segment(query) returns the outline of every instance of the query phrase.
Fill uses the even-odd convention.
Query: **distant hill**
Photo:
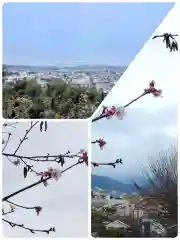
[[[127,66],[123,66],[99,65],[72,65],[58,66],[54,66],[50,65],[44,66],[33,65],[35,66],[27,65],[14,65],[6,64],[7,68],[8,66],[9,71],[14,71],[14,70],[18,71],[23,70],[25,71],[30,70],[36,71],[38,72],[39,70],[44,71],[42,70],[49,71],[57,71],[60,69],[79,70],[93,70],[108,69],[120,72],[124,72],[127,68]]]
[[[32,71],[36,72],[43,71],[55,71],[59,69],[58,67],[54,66],[38,66],[34,65],[36,66],[20,65],[10,65],[6,64],[7,67],[9,71]]]
[[[94,191],[97,187],[107,191],[116,191],[124,193],[130,194],[134,192],[137,192],[137,188],[132,184],[126,184],[116,180],[109,177],[104,176],[92,175],[91,176],[91,182],[92,186],[91,187]]]

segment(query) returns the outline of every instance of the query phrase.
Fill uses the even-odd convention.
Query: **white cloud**
[[[84,164],[76,167],[71,170],[66,172],[58,182],[51,180],[48,187],[41,185],[24,192],[11,199],[17,203],[32,206],[40,205],[44,208],[39,217],[37,217],[34,211],[24,211],[21,209],[17,209],[17,211],[6,218],[19,223],[23,223],[29,227],[47,229],[52,226],[56,226],[56,232],[49,235],[43,234],[42,233],[33,235],[31,233],[19,228],[12,228],[4,222],[3,227],[4,236],[9,237],[35,237],[39,236],[44,237],[87,237],[88,233],[88,168]],[[64,153],[69,149],[72,153],[76,153],[81,149],[88,149],[88,126],[87,121],[74,122],[53,122],[49,123],[47,132],[40,132],[38,126],[29,134],[29,138],[22,146],[18,152],[18,154],[25,155],[41,155],[49,153],[53,154]],[[22,174],[23,166],[16,167],[9,162],[3,156],[3,197],[15,191],[36,181],[37,181],[37,177],[32,175],[24,180]],[[8,146],[5,152],[12,152],[17,146],[27,127],[27,123],[18,123],[16,129],[10,129],[13,137]],[[50,164],[34,164],[34,166],[39,172],[47,169]],[[66,167],[77,161],[69,158],[65,166]],[[58,165],[52,164],[52,166],[61,167]]]
[[[163,108],[157,112],[148,113],[145,109],[128,108],[128,113],[123,121],[115,119],[109,120],[104,120],[93,123],[92,128],[92,136],[94,140],[102,136],[107,143],[103,151],[96,146],[92,146],[92,157],[93,161],[106,162],[111,162],[121,157],[123,160],[123,165],[118,165],[115,169],[107,167],[92,168],[94,174],[106,175],[120,180],[131,178],[139,175],[142,169],[142,165],[146,167],[148,158],[157,154],[159,151],[168,149],[173,144],[177,142],[177,120],[176,116],[177,112],[177,106],[173,104],[165,108]]]
[[[168,137],[177,138],[178,133],[177,130],[177,126],[171,125],[167,126],[165,126],[162,131],[163,131]]]

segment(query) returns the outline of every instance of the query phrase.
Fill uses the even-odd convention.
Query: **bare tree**
[[[178,153],[176,145],[172,145],[168,150],[165,150],[158,153],[156,157],[151,157],[148,162],[148,168],[144,173],[148,180],[150,185],[151,191],[152,194],[158,198],[162,202],[163,202],[167,209],[173,219],[177,219],[178,209],[177,185],[178,181],[178,174],[177,165],[178,157]]]

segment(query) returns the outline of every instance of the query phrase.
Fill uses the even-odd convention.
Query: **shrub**
[[[100,92],[94,89],[83,88],[70,85],[59,79],[59,82],[56,81],[50,84],[43,86],[39,85],[36,80],[25,80],[19,81],[12,83],[5,84],[3,92],[3,114],[4,118],[44,118],[57,118],[86,118],[90,117],[104,98],[106,96]]]

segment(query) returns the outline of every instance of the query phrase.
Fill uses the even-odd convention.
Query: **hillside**
[[[106,191],[114,191],[112,190],[118,191],[124,193],[130,194],[137,191],[136,187],[132,184],[126,184],[116,180],[109,177],[104,176],[92,175],[91,180],[92,187],[90,187],[94,190],[97,187],[102,189]]]

